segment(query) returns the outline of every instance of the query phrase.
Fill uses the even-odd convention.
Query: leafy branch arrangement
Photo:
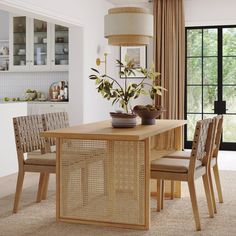
[[[167,89],[157,85],[157,78],[161,73],[155,72],[154,65],[151,65],[149,69],[138,67],[136,66],[134,60],[130,60],[127,55],[125,58],[125,63],[123,63],[119,60],[116,60],[118,66],[121,67],[120,75],[124,78],[123,81],[123,86],[115,79],[105,74],[101,74],[97,69],[91,68],[95,74],[90,75],[89,78],[96,81],[95,82],[97,86],[97,90],[104,98],[108,100],[112,100],[112,105],[118,103],[123,108],[126,113],[128,113],[129,104],[132,99],[137,99],[141,95],[149,95],[152,100],[154,100],[155,95],[162,95],[162,91]],[[138,72],[141,73],[144,78],[138,83],[128,83],[128,78],[130,75],[134,75]]]

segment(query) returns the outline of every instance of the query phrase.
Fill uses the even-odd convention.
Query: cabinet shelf
[[[14,45],[27,45],[24,43],[14,43]]]
[[[68,49],[69,39],[69,29],[66,27],[53,24],[49,23],[45,21],[39,20],[25,16],[15,16],[13,13],[10,18],[10,41],[9,39],[10,48],[9,65],[10,71],[68,71],[68,66],[62,61],[60,65],[56,65],[55,61],[65,60],[69,62],[69,58],[68,54],[64,53],[63,50],[64,48]],[[19,65],[24,60],[26,65]],[[18,53],[22,51],[26,53],[23,55]],[[37,60],[41,64],[37,65]]]
[[[0,55],[0,58],[9,58],[9,55]]]
[[[34,53],[34,56],[40,55],[43,56],[47,56],[47,53],[40,53],[38,54]]]
[[[59,56],[68,56],[68,54],[61,53],[57,53],[54,55]]]
[[[55,44],[68,44],[68,42],[55,42]]]
[[[22,32],[18,31],[19,32],[16,31],[12,33],[17,34],[26,34],[26,31]]]
[[[34,43],[34,45],[47,45],[47,43]]]
[[[34,31],[34,33],[47,33],[47,31]]]

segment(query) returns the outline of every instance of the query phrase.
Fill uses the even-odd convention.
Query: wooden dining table
[[[137,229],[149,229],[150,225],[150,161],[158,157],[157,153],[164,153],[182,149],[182,130],[185,120],[165,120],[161,119],[156,121],[156,125],[141,125],[139,122],[135,128],[112,128],[111,121],[105,121],[94,123],[80,125],[67,128],[44,132],[41,134],[46,138],[56,138],[56,217],[57,221],[91,224]],[[176,184],[176,194],[180,197],[180,183]]]

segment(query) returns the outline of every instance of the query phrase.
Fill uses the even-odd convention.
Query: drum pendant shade
[[[153,15],[149,14],[147,9],[135,7],[122,7],[120,8],[113,8],[108,11],[108,15],[105,16],[105,25],[104,29],[105,29],[104,35],[108,40],[108,45],[125,46],[138,46],[145,45],[149,44],[149,40],[153,37]]]

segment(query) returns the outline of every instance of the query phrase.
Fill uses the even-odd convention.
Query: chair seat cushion
[[[191,151],[177,151],[175,152],[174,152],[170,154],[163,156],[161,157],[164,158],[170,158],[185,159],[189,159],[191,155]],[[211,160],[211,166],[212,168],[215,164],[216,166],[216,159],[214,156]]]
[[[32,165],[40,165],[51,166],[55,166],[56,164],[56,154],[54,153],[50,153],[42,154],[39,152],[31,152],[29,153],[28,154],[26,161],[25,159],[25,164]]]
[[[189,168],[190,159],[183,159],[165,158],[160,158],[160,159],[152,161],[151,164],[151,171],[159,171],[168,172],[183,173],[187,173]],[[202,162],[198,160],[196,160],[196,168],[202,166]]]
[[[191,151],[176,151],[172,153],[164,156],[161,158],[172,158],[185,159],[189,159],[191,155]]]

